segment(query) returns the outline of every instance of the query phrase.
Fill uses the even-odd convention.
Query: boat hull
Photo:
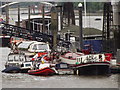
[[[89,63],[77,65],[75,69],[74,70],[75,75],[76,74],[83,75],[106,75],[110,74],[110,64],[105,62],[95,62],[97,63],[93,62],[95,63]]]
[[[56,74],[54,73],[56,72],[52,69],[47,67],[47,68],[40,69],[34,70],[30,70],[29,69],[28,74],[33,75],[48,76]]]
[[[27,72],[32,69],[29,68],[25,69],[20,69],[20,73],[29,73]]]
[[[9,67],[5,68],[2,72],[9,73],[19,73],[20,72],[20,68],[18,67]]]

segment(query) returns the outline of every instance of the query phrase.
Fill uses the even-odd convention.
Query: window
[[[28,67],[26,66],[31,66],[31,64],[27,64],[24,66]]]
[[[33,50],[37,50],[37,45],[34,45],[33,48]]]
[[[36,49],[41,50],[47,50],[48,48],[46,44],[38,44],[38,48]]]

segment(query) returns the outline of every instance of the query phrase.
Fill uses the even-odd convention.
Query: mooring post
[[[6,1],[7,6],[6,4],[6,10],[5,8],[6,12],[5,10],[6,16],[6,24],[9,24],[9,5]]]
[[[82,4],[80,3],[78,4],[79,12],[79,49],[82,50],[83,48],[83,33],[82,20]]]
[[[44,20],[45,15],[44,4],[42,7],[42,23],[43,21],[42,33],[46,32],[45,31],[45,18]]]
[[[30,26],[30,4],[28,7],[28,28],[30,31],[31,33]]]
[[[52,9],[51,14],[51,26],[53,38],[53,46],[55,50],[55,46],[57,45],[57,39],[58,25],[58,17],[56,8],[55,5]]]
[[[18,27],[20,27],[20,5],[18,3]]]

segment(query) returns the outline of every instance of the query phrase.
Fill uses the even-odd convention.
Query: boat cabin
[[[76,60],[76,64],[86,63],[93,62],[105,62],[106,58],[104,54],[88,54],[90,55],[85,55],[77,57]]]
[[[15,66],[20,67],[22,63],[26,61],[26,56],[23,54],[18,54],[10,53],[8,56],[8,60],[5,64],[5,66],[6,68],[11,66]]]
[[[33,65],[32,62],[25,62],[21,65],[21,69],[28,69],[26,68],[30,69],[33,69]]]
[[[24,41],[18,45],[18,49],[21,50],[27,51],[30,52],[34,52],[32,53],[37,52],[46,52],[44,51],[50,52],[50,50],[51,52],[50,47],[48,43],[34,41],[33,41]]]

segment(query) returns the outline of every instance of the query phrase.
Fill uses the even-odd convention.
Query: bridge
[[[44,33],[39,32],[34,30],[30,30],[25,28],[16,26],[14,25],[3,23],[3,27],[0,29],[3,35],[7,35],[11,37],[14,36],[12,37],[24,38],[22,39],[32,40],[44,42],[49,42],[51,46],[52,45],[53,47],[53,35],[51,35]],[[67,46],[71,43],[69,42],[59,38],[58,36],[57,39],[57,40],[62,42],[63,43],[58,43],[58,45],[63,44],[61,45]]]

